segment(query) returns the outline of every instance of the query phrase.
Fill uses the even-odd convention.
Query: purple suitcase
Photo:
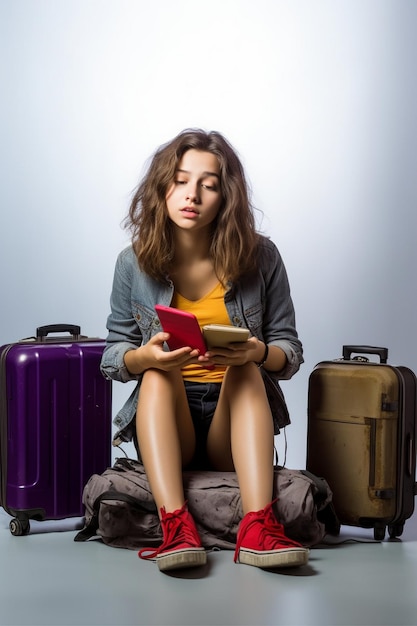
[[[104,340],[81,337],[79,325],[54,325],[38,327],[36,337],[0,347],[0,505],[14,518],[9,524],[13,535],[26,535],[30,529],[29,520],[53,520],[84,516],[82,493],[84,486],[92,474],[103,472],[111,463],[111,382],[103,377],[99,367],[105,344]],[[48,334],[71,332],[70,336],[48,336]]]

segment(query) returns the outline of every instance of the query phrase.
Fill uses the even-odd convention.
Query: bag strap
[[[314,496],[314,500],[319,507],[327,498],[329,493],[326,481],[322,478],[318,476],[307,470],[301,470],[301,473],[311,480],[315,485],[317,490]]]
[[[341,524],[337,516],[332,500],[320,509],[320,505],[324,503],[329,493],[327,483],[323,478],[319,477],[307,470],[300,470],[304,475],[313,481],[317,488],[317,492],[314,498],[317,505],[317,519],[324,524],[326,532],[331,535],[336,536],[340,535]]]
[[[74,539],[75,542],[84,542],[95,536],[99,526],[99,514],[100,506],[103,501],[121,501],[127,503],[133,508],[137,510],[143,511],[143,503],[139,500],[129,494],[113,490],[107,490],[98,496],[93,503],[93,514],[89,522],[82,530],[78,532]]]

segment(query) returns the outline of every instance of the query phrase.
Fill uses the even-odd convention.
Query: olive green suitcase
[[[309,376],[308,398],[307,469],[326,479],[333,493],[333,503],[341,524],[374,529],[374,538],[380,540],[384,539],[387,527],[391,538],[398,537],[402,534],[405,522],[413,514],[416,491],[416,377],[408,367],[387,365],[388,349],[369,346],[343,346],[343,359],[319,362]],[[379,356],[380,362],[369,361],[363,354],[375,354]]]

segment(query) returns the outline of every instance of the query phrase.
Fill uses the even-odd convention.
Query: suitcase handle
[[[362,345],[343,345],[343,359],[349,361],[352,353],[367,354],[374,354],[379,355],[381,363],[387,363],[388,355],[388,349],[383,347],[377,347]]]
[[[49,333],[62,333],[66,332],[71,333],[74,339],[80,338],[81,331],[80,326],[76,325],[66,324],[53,324],[42,326],[37,328],[36,333],[36,338],[43,341]]]

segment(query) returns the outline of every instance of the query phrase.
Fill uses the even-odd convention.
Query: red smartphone
[[[199,350],[200,354],[204,354],[207,350],[206,344],[197,319],[194,314],[171,307],[159,305],[155,305],[155,310],[159,318],[163,330],[171,335],[167,343],[171,351],[187,346]]]

